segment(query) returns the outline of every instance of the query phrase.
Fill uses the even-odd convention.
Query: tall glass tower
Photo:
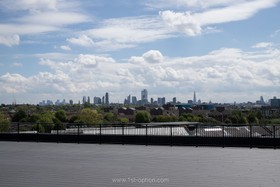
[[[147,104],[148,102],[148,93],[147,89],[143,89],[141,92],[141,103],[143,104]]]

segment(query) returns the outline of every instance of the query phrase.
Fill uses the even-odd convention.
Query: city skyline
[[[157,105],[161,106],[169,103],[172,104],[193,104],[195,105],[215,103],[218,104],[242,104],[235,101],[233,102],[224,103],[220,102],[215,102],[203,100],[203,98],[198,98],[197,100],[196,91],[193,92],[193,98],[186,98],[183,100],[178,100],[175,94],[174,96],[173,94],[172,98],[166,98],[165,96],[159,95],[153,97],[149,97],[148,95],[148,91],[147,89],[143,89],[138,95],[132,95],[130,94],[126,97],[124,97],[123,101],[114,102],[110,102],[110,96],[111,96],[107,91],[104,96],[83,96],[75,102],[71,97],[68,101],[65,98],[61,99],[56,99],[55,103],[52,99],[44,99],[38,103],[35,103],[43,106],[52,105],[60,105],[71,104],[69,105],[78,104],[84,104],[89,103],[87,104],[102,105],[121,104],[126,105]],[[246,102],[249,103],[253,103],[257,105],[265,105],[270,104],[270,101],[274,99],[278,100],[280,99],[275,96],[268,98],[264,99],[262,95],[258,99]],[[15,100],[12,104],[17,104]],[[25,103],[23,104],[27,104],[29,103]]]
[[[237,1],[231,0],[223,1],[195,0],[146,0],[140,1],[126,0],[117,2],[96,0],[54,0],[44,1],[40,0],[26,1],[17,0],[13,1],[3,0],[0,3],[0,103],[7,104],[14,102],[35,104],[42,100],[53,99],[62,99],[78,101],[84,96],[91,96],[91,102],[94,96],[103,96],[107,91],[110,95],[110,103],[122,103],[127,94],[141,98],[138,90],[147,89],[149,93],[149,98],[166,97],[168,101],[175,97],[179,101],[186,101],[193,98],[193,90],[200,96],[195,99],[201,99],[206,102],[210,101],[224,103],[255,101],[263,96],[264,100],[279,96],[280,90],[280,26],[278,22],[280,15],[280,0],[243,0]]]

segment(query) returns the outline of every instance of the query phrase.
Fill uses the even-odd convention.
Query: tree
[[[66,112],[64,110],[60,109],[61,110],[56,111],[55,116],[58,120],[62,122],[66,122],[67,120]]]
[[[32,130],[34,130],[40,133],[44,133],[45,131],[44,127],[40,124],[35,124],[34,126],[33,124]]]
[[[45,113],[39,115],[39,119],[38,119],[37,123],[42,125],[44,127],[44,131],[49,133],[50,131],[51,133],[51,129],[52,131],[54,127],[54,123],[53,119],[55,118],[53,113],[49,112],[45,112]]]
[[[24,120],[27,116],[26,112],[22,109],[19,109],[14,115],[12,118],[13,123],[14,122],[18,122]]]
[[[203,116],[199,115],[194,115],[190,113],[185,113],[178,119],[181,121],[196,122],[203,122],[204,120]]]
[[[149,123],[150,121],[150,114],[148,112],[144,111],[141,111],[137,112],[137,113],[135,117],[135,123]]]
[[[258,113],[256,112],[250,112],[247,117],[249,123],[251,123],[258,124],[259,122]]]
[[[129,123],[129,119],[124,117],[120,117],[122,118],[118,118],[118,121],[121,123]]]
[[[98,124],[102,123],[103,116],[101,115],[103,114],[98,113],[97,110],[95,110],[88,108],[86,108],[82,110],[78,116],[78,120],[76,122],[88,124],[95,125],[93,124]]]
[[[0,113],[0,132],[7,132],[9,130],[10,126],[10,123],[7,119],[6,120],[4,115]]]
[[[110,113],[106,113],[104,116],[104,122],[107,123],[105,122],[110,123],[114,123],[118,121],[118,119],[117,115],[112,113],[113,112],[108,112]]]
[[[158,122],[173,122],[177,121],[177,120],[176,116],[161,115],[157,116],[156,115],[153,119],[153,121]]]

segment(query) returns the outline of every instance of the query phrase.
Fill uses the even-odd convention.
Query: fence
[[[93,125],[70,123],[64,124],[40,123],[22,123],[12,123],[8,129],[0,133],[0,140],[19,141],[52,142],[101,143],[140,144],[153,145],[151,144],[162,145],[181,145],[204,146],[235,146],[258,147],[272,147],[276,148],[280,147],[280,126],[274,125],[223,125],[203,124],[195,123],[191,124],[187,123],[175,123],[151,125],[149,124],[105,124]]]

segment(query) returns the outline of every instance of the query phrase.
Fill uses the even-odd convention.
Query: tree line
[[[6,119],[4,114],[0,111],[0,132],[4,132],[9,130],[11,121],[12,122],[30,123],[34,124],[30,130],[35,130],[39,132],[49,132],[52,130],[59,130],[66,129],[66,124],[71,124],[75,123],[84,124],[87,126],[93,126],[99,124],[110,124],[135,122],[136,123],[163,122],[175,122],[180,121],[197,122],[213,124],[272,124],[280,124],[280,119],[266,119],[262,118],[261,113],[257,111],[251,110],[252,111],[243,112],[240,110],[233,110],[223,121],[219,121],[211,117],[200,115],[195,115],[191,113],[184,113],[178,117],[173,115],[160,115],[152,117],[149,112],[145,111],[137,111],[137,112],[133,121],[129,121],[129,118],[121,117],[114,113],[110,112],[105,113],[102,109],[97,107],[93,108],[88,107],[82,109],[77,112],[69,112],[69,110],[61,108],[56,109],[30,106],[24,106],[22,107],[18,107],[15,112],[12,116],[10,121]],[[26,130],[25,128],[20,130]]]

